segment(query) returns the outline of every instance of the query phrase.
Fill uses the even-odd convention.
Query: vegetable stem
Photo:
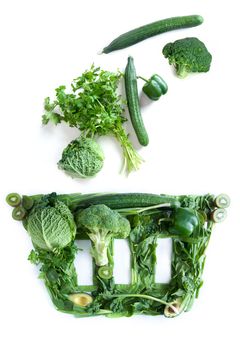
[[[111,297],[124,297],[122,298],[131,297],[135,297],[142,298],[155,301],[165,305],[169,307],[170,307],[177,315],[179,311],[170,303],[167,302],[161,299],[151,296],[144,294],[112,294]]]
[[[147,83],[150,81],[141,76],[137,76],[137,79],[140,79],[146,82]]]
[[[163,208],[172,207],[172,204],[170,203],[161,203],[163,204],[159,204],[147,207],[140,208],[130,208],[118,209],[118,212],[121,213],[127,213],[127,215],[134,215],[139,214],[145,211],[147,211],[153,209]]]
[[[124,157],[124,161],[122,169],[122,172],[126,171],[128,174],[132,171],[135,171],[139,169],[141,164],[144,161],[141,157],[133,147],[130,141],[129,140],[127,135],[122,127],[120,127],[114,134],[117,139],[120,143],[122,148]]]

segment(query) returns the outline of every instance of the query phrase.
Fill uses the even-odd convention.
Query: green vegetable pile
[[[13,219],[21,220],[31,239],[34,247],[29,256],[29,261],[40,267],[40,277],[44,282],[46,287],[57,310],[79,317],[102,315],[110,317],[130,316],[136,314],[159,315],[163,314],[167,317],[174,317],[185,311],[189,311],[203,283],[202,276],[205,260],[205,253],[215,221],[220,222],[226,217],[226,209],[230,203],[228,196],[222,194],[216,197],[212,195],[198,196],[172,196],[138,193],[112,194],[68,194],[58,195],[54,193],[47,195],[21,196],[16,193],[11,193],[6,197],[7,203],[13,207]],[[79,286],[74,262],[78,249],[75,243],[76,239],[87,239],[91,239],[94,271],[93,286]],[[127,238],[131,253],[131,285],[115,284],[113,273],[114,261],[113,242],[115,238]],[[158,238],[171,238],[173,243],[172,262],[172,277],[170,283],[166,284],[155,283],[156,247]]]
[[[167,317],[174,317],[190,309],[203,283],[202,276],[205,260],[205,253],[211,234],[214,223],[223,221],[230,202],[228,196],[222,194],[217,197],[212,195],[198,196],[171,196],[141,193],[107,194],[68,194],[58,195],[54,193],[46,195],[21,196],[17,193],[10,193],[5,200],[13,207],[12,218],[22,222],[32,241],[33,249],[28,257],[30,261],[40,267],[40,275],[57,310],[79,317],[102,315],[110,317],[130,316],[134,314],[163,315]],[[55,91],[55,96],[53,100],[47,97],[44,104],[45,111],[42,120],[44,125],[50,122],[56,125],[63,122],[79,130],[79,136],[66,146],[58,163],[58,167],[72,177],[87,178],[95,176],[104,166],[104,153],[98,142],[99,137],[106,135],[113,136],[121,146],[124,160],[123,168],[127,173],[139,169],[142,159],[134,148],[124,127],[126,120],[125,109],[127,105],[132,125],[140,145],[147,146],[150,140],[142,118],[137,79],[142,79],[145,83],[141,91],[151,100],[156,101],[169,90],[167,84],[156,72],[148,80],[137,75],[133,58],[129,56],[124,73],[107,71],[93,65],[72,82],[70,87],[61,84]],[[177,75],[182,78],[193,72],[207,72],[210,68],[212,57],[205,46],[199,39],[192,37],[169,43],[163,48],[163,55],[175,66]],[[199,26],[203,21],[203,17],[196,15],[160,20],[132,30],[119,36],[103,49],[103,54],[128,47],[150,37],[172,30]],[[131,253],[131,285],[116,284],[114,278],[114,256],[113,247],[114,239],[127,239]],[[92,246],[91,251],[94,269],[93,286],[80,286],[74,264],[76,254],[80,253],[75,242],[79,239],[90,239]],[[161,284],[155,282],[156,253],[157,238],[171,238],[173,245],[171,261],[172,276],[169,283]],[[125,86],[126,102],[122,97],[118,90],[123,80]]]
[[[123,126],[127,119],[124,115],[124,110],[126,103],[134,131],[141,146],[147,146],[149,142],[149,137],[143,121],[138,90],[137,79],[139,78],[145,81],[142,91],[150,100],[155,101],[168,92],[168,86],[164,79],[156,73],[148,79],[136,75],[133,57],[129,56],[126,68],[124,73],[119,72],[115,73],[103,70],[93,65],[79,77],[73,80],[70,93],[64,84],[56,89],[56,97],[52,102],[48,96],[45,100],[45,112],[42,118],[43,124],[64,122],[78,129],[81,133],[79,137],[71,142],[64,150],[61,159],[58,163],[59,168],[63,170],[72,177],[83,178],[93,177],[102,169],[104,161],[103,151],[97,143],[97,138],[104,135],[111,135],[115,137],[122,147],[124,162],[123,169],[128,173],[139,169],[142,159],[133,147]],[[186,76],[191,72],[207,72],[210,68],[212,57],[204,44],[198,39],[193,37],[178,40],[173,43],[168,43],[163,49],[163,55],[169,59],[169,63],[174,65],[178,76],[182,78]],[[203,23],[203,18],[198,15],[192,15],[163,19],[134,29],[119,36],[103,49],[103,53],[108,53],[128,47],[153,36],[174,30],[198,26]],[[126,102],[122,99],[117,90],[123,77],[125,86]]]
[[[124,107],[124,102],[118,94],[117,89],[123,73],[114,73],[102,70],[98,67],[92,65],[90,69],[86,71],[79,77],[75,79],[71,85],[72,93],[66,93],[66,86],[61,86],[56,89],[56,99],[51,103],[49,96],[45,100],[45,113],[42,120],[44,125],[50,122],[57,124],[63,122],[68,123],[70,127],[74,127],[80,130],[82,138],[70,144],[64,151],[61,159],[59,163],[59,167],[75,177],[90,177],[95,175],[101,170],[103,163],[103,153],[93,140],[97,137],[105,135],[111,135],[115,137],[122,147],[124,162],[123,168],[128,172],[138,169],[142,161],[140,157],[134,149],[123,126],[126,119],[123,115]],[[94,162],[98,163],[94,166]]]

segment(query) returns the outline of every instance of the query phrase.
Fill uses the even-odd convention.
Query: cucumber
[[[65,194],[58,194],[54,193],[57,197],[57,199],[65,203],[74,214],[78,209],[84,209],[92,205],[100,204],[104,204],[112,209],[139,208],[147,207],[164,204],[167,204],[166,207],[180,207],[179,197],[166,195],[162,194],[161,195],[145,193],[95,193],[83,194],[79,193]],[[30,197],[34,200],[35,204],[36,203],[44,198],[44,195],[35,195]]]
[[[175,207],[181,206],[179,202],[175,197],[164,195],[160,195],[144,193],[118,193],[114,194],[101,194],[92,196],[79,201],[75,208],[78,209],[83,209],[88,207],[91,205],[104,204],[112,209],[137,208],[146,207],[162,204],[170,204],[170,206]]]
[[[123,49],[153,36],[166,32],[177,29],[192,27],[197,26],[203,23],[203,18],[198,15],[192,15],[188,16],[173,17],[161,20],[142,26],[127,32],[121,35],[112,41],[109,45],[104,48],[102,52],[107,54],[113,51]]]
[[[149,138],[142,119],[138,94],[137,81],[136,71],[135,70],[133,58],[128,56],[128,62],[125,71],[124,80],[125,78],[125,86],[127,102],[130,118],[137,137],[139,142],[143,146],[147,146],[149,142]]]

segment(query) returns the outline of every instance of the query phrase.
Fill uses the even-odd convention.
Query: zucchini
[[[159,34],[173,30],[197,26],[203,23],[203,18],[198,15],[192,15],[188,16],[173,17],[161,20],[139,27],[125,33],[119,36],[115,39],[107,46],[103,49],[102,53],[109,53],[113,51],[122,49],[126,48],[146,39]]]
[[[125,80],[125,86],[127,102],[130,118],[137,137],[139,142],[143,146],[147,146],[149,142],[149,138],[142,119],[138,94],[137,81],[136,71],[135,70],[133,58],[128,56],[128,62],[126,67],[124,76]]]

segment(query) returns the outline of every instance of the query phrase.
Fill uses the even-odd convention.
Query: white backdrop
[[[87,1],[61,0],[23,1],[9,0],[0,4],[1,62],[0,69],[1,125],[0,150],[1,154],[0,213],[1,248],[1,317],[3,325],[0,341],[3,349],[69,349],[73,348],[122,349],[141,349],[163,347],[170,349],[198,350],[206,347],[238,349],[239,285],[240,176],[239,165],[239,81],[238,62],[240,57],[237,1],[195,1],[191,0],[147,1]],[[32,244],[20,223],[12,221],[9,208],[4,202],[6,194],[14,191],[26,194],[57,192],[66,193],[70,192],[133,191],[173,194],[183,194],[228,193],[232,200],[226,222],[216,226],[208,249],[203,288],[192,310],[173,320],[162,317],[140,316],[118,319],[98,318],[78,319],[55,310],[43,285],[37,278],[37,270],[26,260]],[[154,102],[143,107],[143,118],[150,137],[149,147],[138,149],[145,161],[140,170],[127,177],[119,174],[122,161],[119,146],[109,137],[100,139],[106,158],[104,168],[94,180],[73,180],[57,169],[56,165],[62,150],[79,132],[62,125],[41,127],[44,97],[53,95],[54,89],[61,84],[66,84],[90,66],[92,62],[108,70],[124,69],[128,55],[133,55],[138,73],[147,77],[155,73],[162,75],[169,84],[169,92],[158,102]],[[210,73],[192,76],[184,80],[177,79],[160,50],[167,43],[188,36],[196,36],[203,41],[214,56]],[[137,26],[163,18],[191,14],[201,14],[206,21],[199,27],[172,32],[150,39],[135,46],[107,55],[97,55],[98,51],[118,35]],[[132,143],[137,143],[129,125]]]

